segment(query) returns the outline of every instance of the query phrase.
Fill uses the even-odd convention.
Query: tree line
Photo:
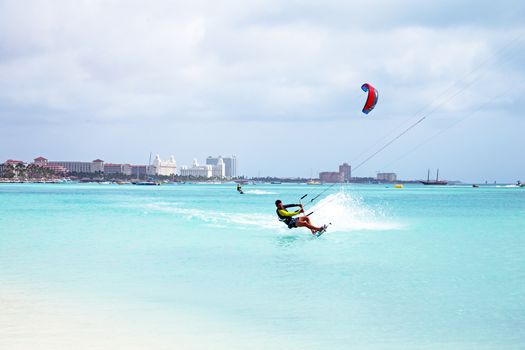
[[[0,169],[0,177],[10,179],[30,179],[53,178],[58,175],[54,170],[47,168],[34,164],[30,164],[26,165],[22,163],[10,164],[5,163]]]

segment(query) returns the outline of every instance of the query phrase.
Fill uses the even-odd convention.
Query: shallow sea
[[[327,233],[317,239],[303,229],[290,230],[275,219],[275,199],[294,203],[306,192],[305,202],[326,187],[299,185],[244,185],[245,195],[236,194],[235,185],[204,185],[198,184],[147,186],[80,184],[0,184],[0,305],[5,311],[0,327],[0,348],[51,349],[65,348],[111,349],[111,338],[120,336],[119,348],[129,348],[164,349],[525,349],[525,188],[409,185],[400,190],[384,185],[349,185],[330,189],[313,207],[312,219],[315,224],[332,223]],[[59,316],[69,325],[66,332],[54,323]],[[33,311],[40,319],[27,321]],[[19,300],[24,306],[12,306]]]

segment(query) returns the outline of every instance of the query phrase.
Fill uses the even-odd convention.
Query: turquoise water
[[[235,185],[182,185],[150,186],[78,184],[0,184],[0,278],[8,288],[27,290],[53,302],[62,302],[88,315],[110,309],[116,321],[132,321],[145,337],[155,337],[173,345],[181,335],[190,337],[194,349],[209,348],[204,340],[215,340],[228,349],[262,348],[289,349],[524,349],[525,343],[525,188],[499,187],[441,187],[407,186],[403,189],[386,188],[382,185],[354,185],[333,188],[316,206],[320,209],[311,216],[315,224],[332,223],[327,233],[319,238],[312,237],[305,229],[289,230],[275,219],[274,202],[276,198],[295,203],[302,194],[323,190],[318,186],[290,185],[261,185],[245,186],[246,195],[236,194]]]

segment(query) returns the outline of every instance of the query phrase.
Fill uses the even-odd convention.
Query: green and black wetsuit
[[[297,218],[292,217],[299,214],[300,214],[301,210],[300,209],[296,211],[292,212],[288,212],[285,208],[294,207],[298,207],[301,205],[297,204],[286,204],[288,205],[283,205],[283,209],[276,209],[276,212],[280,220],[287,224],[290,229],[296,227],[296,224]]]

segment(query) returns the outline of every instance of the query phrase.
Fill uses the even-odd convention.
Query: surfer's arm
[[[289,212],[285,210],[281,209],[279,210],[278,211],[279,215],[283,217],[291,217],[297,215],[301,212],[300,210],[293,212]]]
[[[298,204],[287,204],[282,206],[284,207],[283,208],[295,207],[299,207],[302,205]]]

